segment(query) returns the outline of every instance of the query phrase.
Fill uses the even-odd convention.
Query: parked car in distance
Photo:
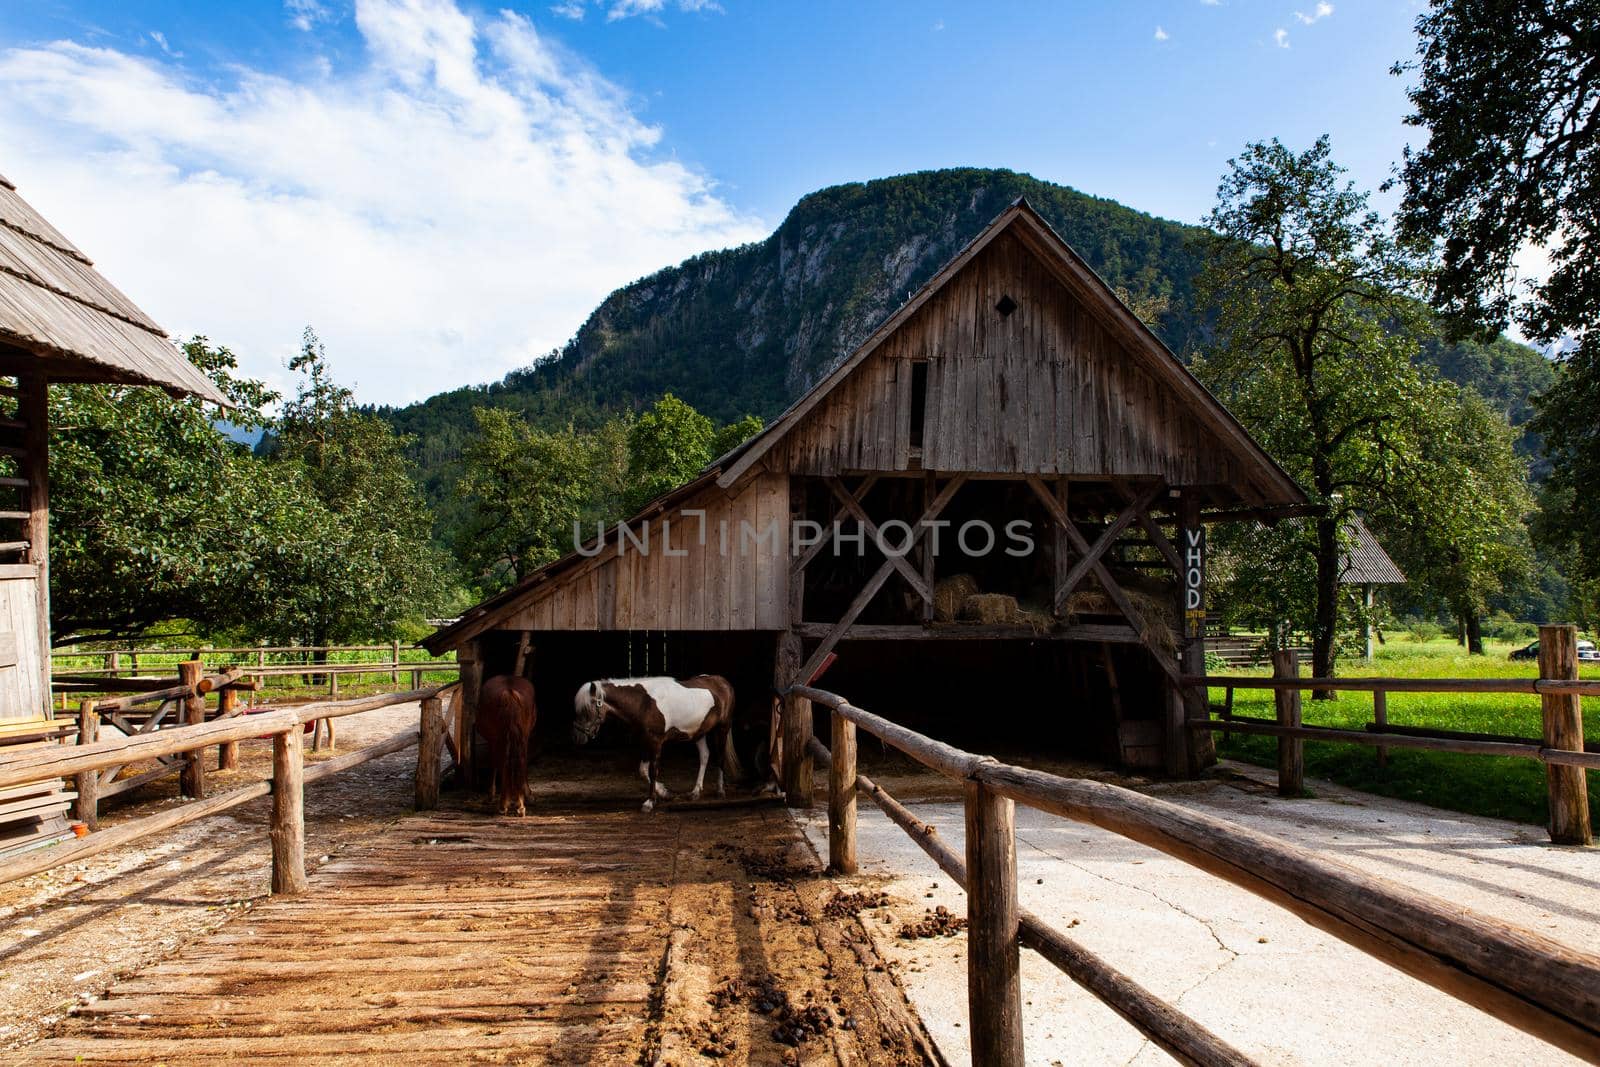
[[[1593,641],[1581,638],[1576,641],[1578,663],[1600,663],[1600,650]],[[1537,660],[1539,648],[1538,641],[1513,651],[1509,655],[1510,660]]]

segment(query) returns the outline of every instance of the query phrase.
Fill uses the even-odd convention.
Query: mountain
[[[1163,306],[1154,328],[1171,349],[1184,356],[1204,339],[1207,323],[1194,306],[1193,280],[1200,266],[1196,229],[1009,170],[946,169],[827,188],[802,198],[767,240],[700,255],[619,289],[606,298],[564,348],[492,385],[463,387],[403,408],[378,409],[399,431],[414,436],[413,454],[433,499],[441,500],[453,478],[452,465],[472,425],[471,408],[488,404],[516,408],[540,423],[591,426],[613,412],[640,409],[668,390],[724,423],[750,412],[770,419],[811,386],[1012,201],[1022,195],[1106,280],[1138,305]],[[1477,388],[1517,423],[1528,417],[1530,395],[1548,386],[1554,371],[1536,351],[1503,339],[1488,345],[1429,345],[1421,357],[1450,378]]]

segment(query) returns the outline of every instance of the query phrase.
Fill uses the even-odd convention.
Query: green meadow
[[[1544,764],[1536,760],[1399,749],[1389,749],[1388,766],[1380,769],[1374,747],[1311,741],[1305,743],[1306,775],[1385,796],[1417,801],[1456,811],[1538,824],[1547,821]],[[1390,693],[1387,699],[1390,725],[1498,734],[1538,740],[1541,734],[1540,697],[1526,694]],[[1346,659],[1338,669],[1341,677],[1472,678],[1538,677],[1536,662],[1508,660],[1509,652],[1527,642],[1486,641],[1486,656],[1469,656],[1449,638],[1416,643],[1400,633],[1379,649],[1371,665]],[[1334,701],[1303,700],[1303,722],[1313,725],[1362,730],[1373,718],[1372,694],[1342,691]],[[1219,756],[1270,767],[1276,765],[1276,738],[1234,734],[1228,741],[1217,735]],[[1238,690],[1233,709],[1237,716],[1274,719],[1271,692]],[[1584,700],[1586,740],[1600,742],[1600,700]],[[1590,807],[1600,826],[1600,775],[1590,773]],[[1587,665],[1579,670],[1582,678],[1600,680],[1600,665]],[[1217,706],[1224,700],[1224,690],[1212,689],[1211,702]],[[1227,672],[1265,676],[1271,672],[1259,669]]]

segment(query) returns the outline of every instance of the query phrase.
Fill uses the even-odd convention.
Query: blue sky
[[[214,5],[152,0],[39,0],[0,7],[0,169],[168,329],[231,344],[252,372],[278,382],[304,322],[317,325],[339,370],[366,400],[404,402],[464,382],[489,380],[562,342],[609,289],[689,254],[766,234],[800,195],[829,184],[949,165],[1007,166],[1172,218],[1197,222],[1208,209],[1225,160],[1249,140],[1276,136],[1297,147],[1328,131],[1338,157],[1366,187],[1382,182],[1406,141],[1404,83],[1387,69],[1411,53],[1418,4],[1399,0],[1168,0],[1128,3],[754,3],[737,0],[571,0],[479,6],[447,0],[265,0]]]

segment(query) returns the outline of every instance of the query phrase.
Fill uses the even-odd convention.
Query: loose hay
[[[1159,650],[1170,655],[1176,654],[1178,640],[1174,631],[1177,625],[1175,598],[1158,598],[1139,589],[1123,585],[1123,590],[1129,601],[1149,626],[1149,637]],[[1122,615],[1121,611],[1106,593],[1099,589],[1077,590],[1067,598],[1066,616],[1075,622],[1078,615]]]

